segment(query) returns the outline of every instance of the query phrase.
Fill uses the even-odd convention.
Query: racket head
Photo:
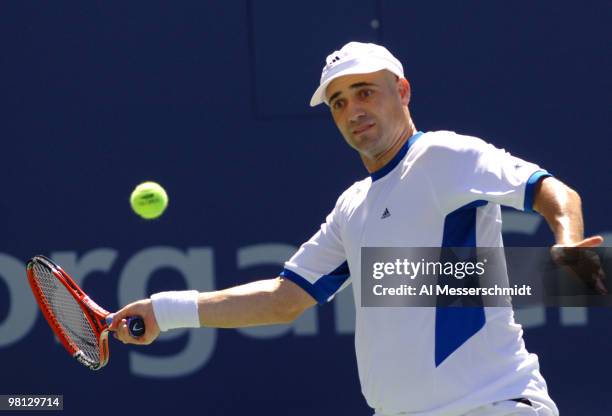
[[[105,366],[109,360],[108,337],[108,326],[105,320],[110,314],[90,299],[62,268],[44,256],[38,255],[28,261],[26,268],[29,283],[35,298],[46,320],[56,336],[69,354],[82,364],[93,370],[97,370]]]

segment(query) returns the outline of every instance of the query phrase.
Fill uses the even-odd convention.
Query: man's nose
[[[349,122],[352,123],[356,123],[360,122],[361,118],[365,117],[367,115],[366,114],[362,106],[357,103],[352,103],[354,104],[350,104],[349,111]]]

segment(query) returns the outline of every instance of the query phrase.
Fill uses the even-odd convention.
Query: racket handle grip
[[[132,317],[127,317],[127,326],[131,336],[135,337],[139,337],[145,334],[145,327],[144,320],[138,316]]]
[[[126,319],[127,323],[128,331],[132,337],[137,337],[142,336],[145,332],[145,326],[144,321],[141,317],[137,316],[133,316]],[[106,318],[107,325],[111,325],[113,321],[114,314],[109,314]]]

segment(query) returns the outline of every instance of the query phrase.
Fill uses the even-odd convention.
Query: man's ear
[[[399,78],[397,82],[398,89],[401,99],[403,105],[408,105],[410,101],[411,95],[411,88],[409,82],[406,78]]]

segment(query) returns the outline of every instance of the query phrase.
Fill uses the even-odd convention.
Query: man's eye
[[[361,90],[360,93],[361,97],[366,98],[372,95],[373,91],[370,89],[363,89],[365,90]]]
[[[344,103],[339,99],[340,100],[336,100],[332,105],[333,108],[336,109],[340,109],[342,108]]]

